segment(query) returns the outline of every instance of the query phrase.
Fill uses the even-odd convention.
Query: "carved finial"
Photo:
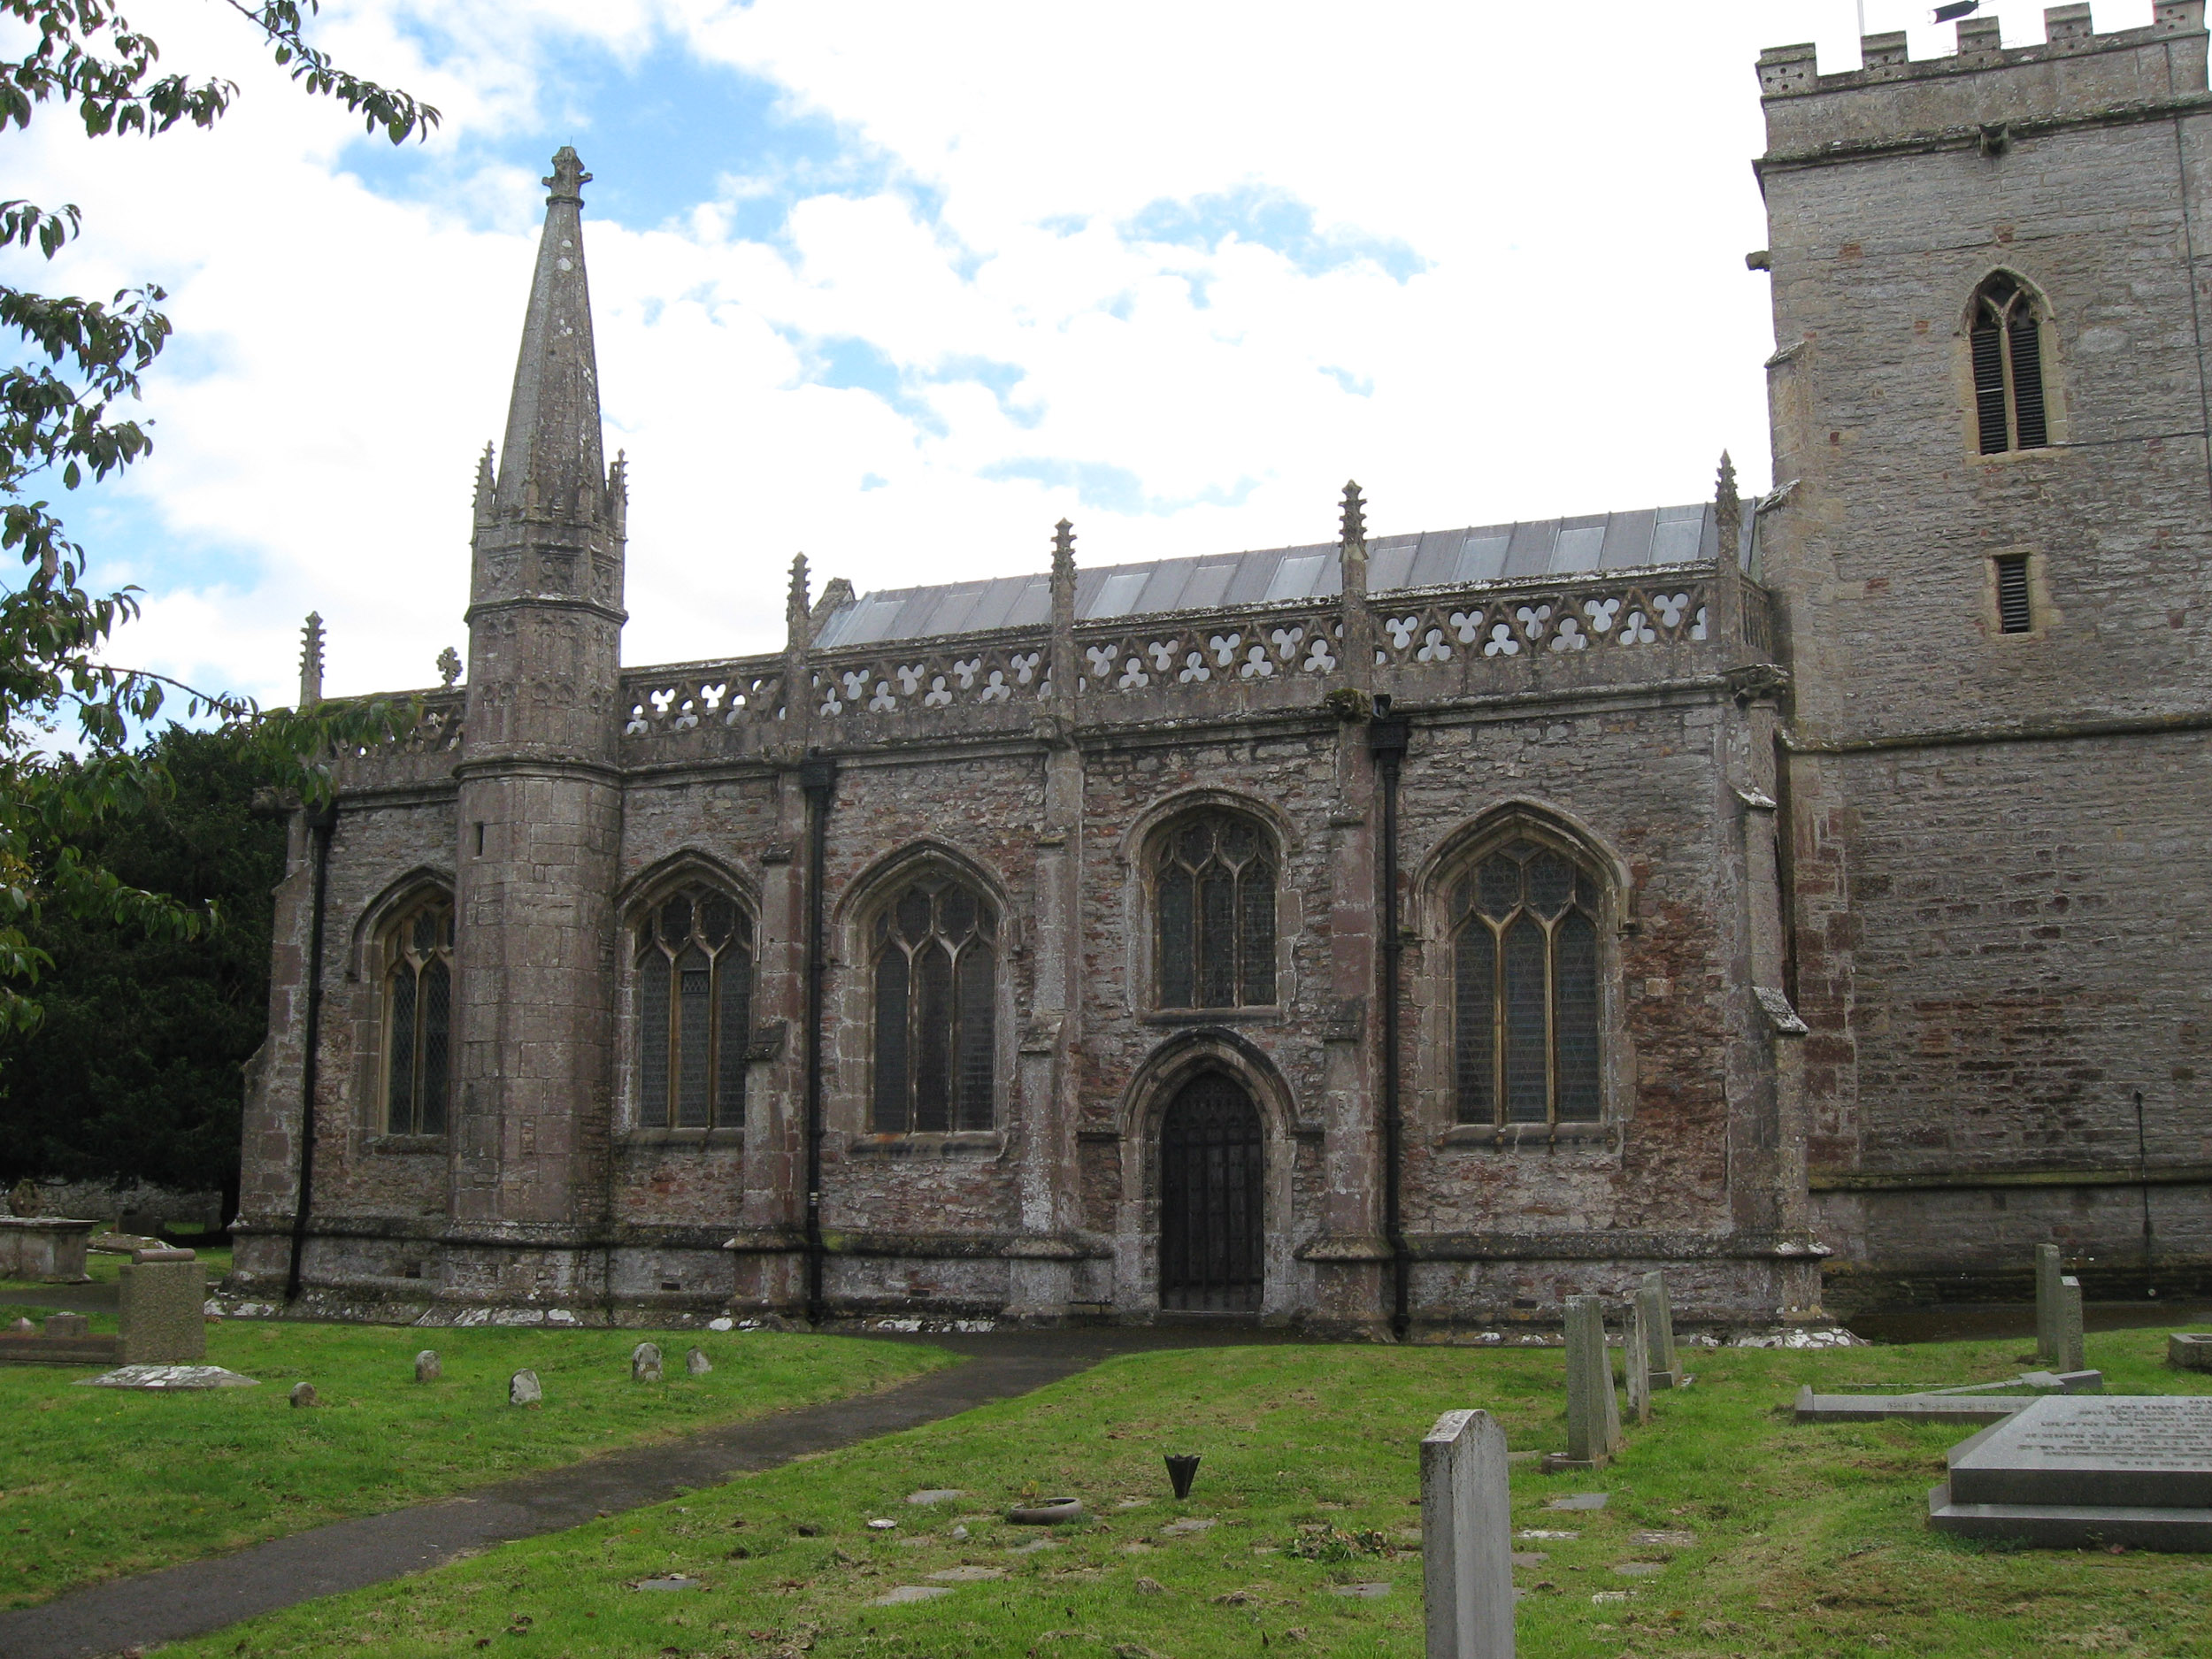
[[[541,180],[549,189],[549,204],[566,201],[581,204],[580,186],[591,180],[593,175],[582,170],[580,158],[572,147],[564,146],[553,157],[554,174]]]
[[[439,653],[435,662],[444,688],[451,689],[459,679],[463,665],[461,657],[455,648],[449,645]]]
[[[1347,549],[1356,546],[1363,549],[1366,531],[1363,498],[1356,480],[1348,481],[1343,489],[1340,525],[1340,546]]]
[[[1730,454],[1724,449],[1717,473],[1715,503],[1715,515],[1721,557],[1724,561],[1734,557],[1740,542],[1742,518],[1741,504],[1737,487],[1735,469]]]
[[[1074,569],[1074,535],[1071,520],[1064,517],[1055,526],[1052,572],[1056,579],[1072,575]]]
[[[303,626],[300,674],[300,706],[303,709],[322,701],[325,637],[323,621],[319,613],[310,612]]]
[[[808,566],[805,554],[800,553],[793,560],[787,606],[787,648],[795,649],[801,649],[810,641],[811,632]]]

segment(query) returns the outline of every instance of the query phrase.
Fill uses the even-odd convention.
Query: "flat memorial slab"
[[[218,1366],[174,1364],[130,1364],[91,1379],[83,1379],[76,1385],[150,1391],[173,1391],[258,1386],[257,1381]]]
[[[2040,1547],[2077,1548],[2111,1545],[2180,1551],[2212,1550],[2212,1396],[2045,1396],[1963,1442],[1948,1454],[1951,1479],[1930,1494],[1931,1526],[1969,1536],[2017,1539]]]
[[[1967,1424],[1990,1424],[2008,1419],[2038,1401],[2033,1396],[1905,1394],[1901,1395],[1816,1394],[1809,1384],[1801,1387],[1794,1407],[1795,1422],[1857,1422],[1899,1419]]]

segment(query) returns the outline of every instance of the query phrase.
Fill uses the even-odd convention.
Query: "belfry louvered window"
[[[649,1128],[707,1129],[742,1124],[754,945],[749,920],[732,897],[710,888],[688,887],[661,900],[646,917],[638,934],[637,967],[639,1125]]]
[[[1271,1006],[1276,1002],[1276,864],[1270,839],[1252,820],[1233,812],[1214,810],[1180,821],[1160,836],[1153,861],[1157,1006],[1165,1010]]]
[[[1985,282],[1976,297],[1970,333],[1980,451],[1985,455],[2048,446],[2041,324],[2032,296],[2012,277],[2000,273]]]
[[[948,876],[917,879],[879,912],[872,926],[874,1013],[872,1129],[879,1133],[987,1130],[993,1126],[995,1013],[995,919],[988,904]]]
[[[402,913],[384,933],[385,1127],[390,1134],[442,1134],[447,1131],[450,1068],[450,1030],[454,913],[451,900],[442,894],[421,898]]]
[[[1601,1116],[1600,1028],[1600,889],[1592,873],[1562,851],[1522,835],[1482,857],[1452,888],[1449,898],[1453,945],[1454,1081],[1458,1121],[1473,1125],[1595,1121]]]

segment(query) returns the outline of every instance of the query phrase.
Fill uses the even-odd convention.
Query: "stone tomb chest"
[[[2092,1548],[2111,1545],[2168,1551],[2212,1551],[2212,1396],[2060,1396],[2042,1397],[1954,1448],[1948,1455],[1950,1479],[1930,1494],[1930,1525],[1936,1529],[1981,1538],[2014,1540],[2045,1548]]]

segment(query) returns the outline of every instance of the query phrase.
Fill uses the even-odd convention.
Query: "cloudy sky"
[[[1723,447],[1763,488],[1767,280],[1742,263],[1766,238],[1750,159],[1763,146],[1752,62],[1762,46],[1816,39],[1826,70],[1856,66],[1855,0],[1643,0],[1045,4],[954,0],[334,0],[318,35],[344,62],[435,102],[446,119],[431,142],[397,151],[264,67],[241,19],[212,0],[134,0],[128,15],[164,43],[165,65],[233,77],[244,95],[214,134],[88,142],[50,115],[8,137],[6,195],[82,205],[88,234],[56,265],[5,255],[6,280],[90,294],[157,280],[179,330],[150,393],[155,458],[68,504],[98,582],[142,586],[148,603],[117,657],[284,702],[294,687],[300,617],[327,617],[334,693],[427,685],[441,646],[461,644],[474,457],[502,427],[550,151],[573,142],[590,169],[586,228],[610,448],[627,449],[633,476],[626,662],[649,663],[773,649],[792,553],[863,589],[1042,568],[1054,519],[1071,517],[1087,564],[1325,539],[1343,480],[1359,478],[1382,533],[1699,500]],[[1870,30],[1913,27],[1915,57],[1950,49],[1922,4],[1863,0]],[[2000,3],[2008,45],[2041,38],[2040,4]],[[2147,24],[2152,0],[2099,0],[2101,30]]]

